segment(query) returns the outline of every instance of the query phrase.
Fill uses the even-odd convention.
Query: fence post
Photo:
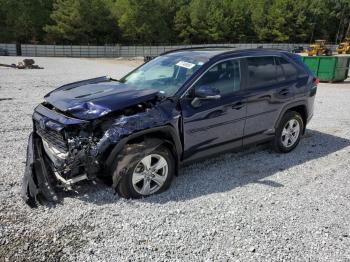
[[[22,48],[21,43],[18,43],[17,41],[16,46],[16,54],[17,56],[21,56],[22,54]]]

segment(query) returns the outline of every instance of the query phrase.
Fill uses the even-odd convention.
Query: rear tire
[[[160,193],[168,189],[175,174],[175,161],[173,156],[169,149],[164,146],[160,146],[150,152],[146,145],[134,144],[136,145],[127,145],[128,149],[129,155],[125,155],[125,159],[118,162],[124,161],[123,165],[126,165],[126,169],[115,189],[119,196],[125,198],[141,198]]]
[[[287,153],[293,150],[299,144],[301,136],[303,132],[304,128],[304,124],[303,120],[301,116],[298,112],[292,111],[287,111],[281,120],[276,130],[275,137],[273,141],[273,148],[276,152],[283,153]]]

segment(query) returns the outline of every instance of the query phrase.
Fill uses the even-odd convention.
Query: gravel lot
[[[75,191],[66,194],[62,204],[55,207],[40,207],[32,210],[24,204],[19,196],[26,152],[27,138],[31,130],[31,116],[34,106],[40,102],[45,94],[60,84],[107,74],[118,78],[133,68],[139,61],[57,58],[35,58],[35,62],[46,69],[40,70],[19,70],[0,68],[0,257],[0,261],[109,261],[113,259],[119,261],[258,261],[350,261],[350,81],[337,84],[320,84],[315,107],[315,115],[300,146],[290,154],[276,154],[265,148],[251,149],[240,153],[223,155],[182,168],[179,176],[174,180],[171,189],[159,195],[140,200],[123,200],[114,195],[112,189],[102,184],[82,183]],[[13,63],[23,59],[14,57],[0,57],[0,63]]]

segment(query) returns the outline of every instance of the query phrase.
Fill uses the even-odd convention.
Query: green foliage
[[[341,40],[345,35],[346,28],[350,22],[350,0],[326,0],[328,1],[317,0],[318,8],[315,9],[316,11],[313,16],[316,25],[314,34],[316,38],[321,38],[330,39],[334,42],[336,39],[339,32],[339,40]],[[327,15],[325,18],[325,13]]]
[[[161,4],[161,0],[123,0],[119,2],[121,11],[118,21],[119,26],[122,32],[123,40],[129,42],[147,43],[166,42],[169,37],[170,31],[167,24],[163,11],[165,11]]]
[[[208,42],[212,43],[225,42],[238,42],[247,41],[248,37],[253,36],[253,31],[251,28],[251,12],[248,4],[246,1],[234,0],[212,1],[208,0],[193,0],[189,6],[182,6],[175,17],[175,30],[178,32],[179,38],[185,42],[199,43]]]
[[[266,40],[274,42],[301,42],[306,40],[309,32],[308,31],[310,26],[308,22],[307,17],[308,6],[307,1],[303,0],[275,0],[268,10],[267,23],[264,30],[265,34],[264,36]]]
[[[90,43],[94,44],[115,43],[146,43],[207,43],[240,42],[309,42],[319,38],[325,39],[332,42],[339,41],[343,38],[350,22],[350,0],[192,0],[15,0],[0,0],[0,42],[18,41],[23,42],[72,43]]]
[[[11,41],[34,42],[42,40],[45,34],[42,27],[50,21],[49,16],[52,9],[52,0],[0,0],[0,42]]]
[[[114,19],[110,10],[109,2],[102,0],[56,0],[54,4],[54,9],[50,17],[52,18],[53,24],[47,25],[43,28],[48,34],[48,38],[52,41],[74,43],[100,43],[113,42],[117,40],[118,30],[116,22]]]

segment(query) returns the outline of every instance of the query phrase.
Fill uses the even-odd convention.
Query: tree
[[[194,31],[191,25],[190,10],[189,6],[185,5],[180,7],[180,8],[177,12],[174,21],[174,31],[178,33],[177,39],[185,43],[189,43],[193,42],[194,35],[193,37],[193,35]]]
[[[41,41],[43,40],[45,33],[42,27],[50,21],[50,15],[52,8],[52,0],[20,0],[16,1],[10,0],[0,0],[0,25],[3,30],[0,30],[0,38],[4,41],[32,42]]]
[[[251,15],[252,17],[252,12],[250,8],[249,2],[245,1],[237,0],[223,0],[223,4],[222,8],[223,12],[223,19],[217,21],[218,25],[219,25],[218,30],[221,30],[225,32],[223,40],[227,42],[244,42],[248,41],[253,38],[256,39],[254,31],[252,27],[252,22]]]
[[[122,0],[117,2],[120,16],[118,22],[119,26],[122,31],[123,40],[127,42],[140,43],[162,43],[167,42],[171,34],[166,20],[162,11],[161,0]]]
[[[95,43],[99,44],[120,42],[125,44],[130,43],[171,43],[175,42],[190,43],[259,42],[308,42],[320,38],[330,41],[340,41],[343,37],[350,21],[350,0],[219,0],[215,1],[209,0],[15,0],[0,0],[0,41],[43,42],[78,43]]]
[[[103,44],[108,42],[112,43],[118,41],[118,29],[117,24],[112,15],[108,1],[100,0],[56,0],[54,4],[54,10],[50,16],[54,23],[50,25],[45,26],[44,30],[48,33],[48,38],[52,41],[75,43],[90,43]]]
[[[258,42],[265,41],[269,41],[269,30],[267,26],[268,20],[268,13],[273,1],[269,1],[267,0],[261,1],[249,0],[249,8],[251,11],[251,19],[252,23],[251,27],[254,32],[255,38],[252,38],[251,41]]]
[[[208,0],[192,0],[190,6],[182,6],[178,12],[175,19],[175,29],[178,33],[181,40],[185,42],[201,43],[205,42],[210,43],[215,43],[241,41],[246,41],[248,37],[254,33],[251,28],[252,24],[250,17],[251,13],[247,1],[233,0],[212,1]]]
[[[307,13],[309,5],[308,1],[302,0],[275,0],[271,6],[268,13],[267,26],[268,34],[266,34],[268,38],[267,39],[273,42],[302,42],[306,39],[310,32],[310,25],[307,19]]]
[[[312,15],[315,25],[314,32],[315,38],[323,38],[333,42],[340,41],[342,37],[344,37],[345,26],[348,22],[350,18],[350,0],[326,0],[322,1],[318,0],[314,0],[313,6],[317,6],[316,11]],[[338,35],[338,39],[336,39]]]

